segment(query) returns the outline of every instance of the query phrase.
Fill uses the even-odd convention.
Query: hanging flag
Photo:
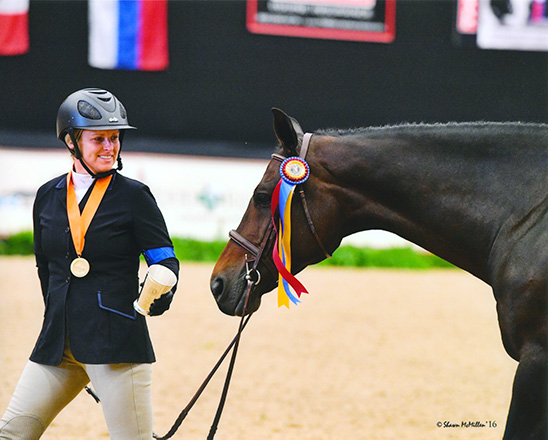
[[[0,0],[0,55],[20,55],[29,51],[28,18],[29,0]]]
[[[165,70],[168,65],[167,0],[89,0],[88,14],[89,26],[89,64],[93,67],[104,69],[120,69],[154,71]]]
[[[273,260],[275,265],[279,272],[278,295],[278,307],[283,305],[289,308],[289,300],[295,304],[300,303],[299,299],[302,293],[309,293],[306,289],[291,273],[291,204],[294,191],[297,185],[303,183],[308,179],[309,173],[309,169],[308,165],[304,159],[297,157],[291,157],[284,160],[280,167],[281,178],[274,191],[272,197],[271,207],[273,220],[275,225],[275,214],[277,209],[279,213],[279,225],[277,229],[277,239],[273,251]],[[290,287],[295,291],[296,296],[292,293]]]

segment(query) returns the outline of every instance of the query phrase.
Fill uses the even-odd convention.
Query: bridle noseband
[[[235,230],[229,231],[229,238],[242,247],[254,257],[249,259],[247,253],[245,257],[246,267],[246,279],[256,273],[257,279],[255,285],[259,284],[261,278],[260,273],[257,268],[266,249],[270,249],[277,235],[275,226],[271,220],[267,227],[259,246],[254,244]],[[315,228],[308,206],[303,186],[299,184],[299,192],[305,214],[309,228],[317,243],[326,258],[330,258],[331,254],[326,250]],[[299,155],[302,159],[306,159],[312,133],[306,133],[303,137]],[[278,273],[273,262],[272,257],[266,257],[265,263],[269,271],[277,278]],[[287,157],[274,153],[271,158],[280,162],[284,161]],[[248,264],[253,262],[251,268]]]

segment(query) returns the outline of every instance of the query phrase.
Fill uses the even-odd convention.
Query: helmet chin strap
[[[123,136],[123,132],[120,132],[120,149],[118,153],[117,160],[117,167],[107,171],[99,173],[94,173],[88,166],[85,162],[80,151],[76,138],[74,135],[74,131],[71,127],[68,131],[68,133],[74,146],[74,150],[67,146],[67,147],[73,156],[78,160],[79,160],[84,169],[95,179],[100,179],[112,175],[118,171],[122,170],[123,166],[121,156],[121,143]]]
[[[93,179],[99,179],[115,174],[117,171],[122,169],[121,160],[121,159],[119,155],[117,160],[118,164],[117,168],[113,168],[107,171],[98,173],[94,173],[87,165],[81,156],[79,159],[78,159],[85,170],[91,175]]]

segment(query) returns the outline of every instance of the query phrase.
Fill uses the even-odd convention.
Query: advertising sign
[[[396,0],[247,0],[247,27],[250,32],[254,33],[311,38],[389,43],[395,39],[395,26]]]
[[[128,177],[137,179],[149,186],[164,216],[171,237],[190,238],[207,241],[216,240],[228,240],[228,232],[238,226],[256,185],[261,179],[269,161],[254,159],[213,158],[178,155],[160,155],[145,153],[125,152],[123,174]],[[0,147],[0,239],[19,232],[32,230],[32,208],[37,189],[44,183],[67,172],[73,162],[68,153],[62,150],[27,150]],[[412,246],[408,242],[393,234],[378,230],[358,233],[344,239],[345,243],[370,246],[378,248]],[[20,163],[25,163],[25,179],[20,178]]]
[[[456,28],[461,42],[468,41],[467,38],[474,38],[474,44],[483,49],[517,50],[532,51],[548,51],[548,0],[457,0],[457,15]]]

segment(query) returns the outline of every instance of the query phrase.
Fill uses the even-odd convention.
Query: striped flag
[[[0,0],[0,55],[20,55],[29,51],[28,18],[29,0]]]
[[[89,64],[93,67],[104,69],[119,69],[157,71],[166,69],[169,61],[168,52],[167,17],[167,0],[89,0],[88,12],[89,26]]]

